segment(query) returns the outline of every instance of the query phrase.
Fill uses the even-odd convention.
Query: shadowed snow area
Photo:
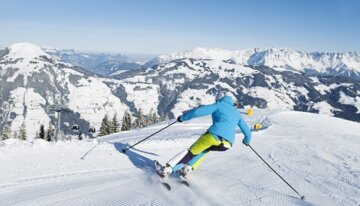
[[[121,149],[138,141],[167,125],[165,123],[138,130],[106,136],[99,139],[100,144],[95,143],[70,142],[51,144],[39,141],[31,145],[8,140],[0,149],[0,205],[152,205],[347,205],[352,206],[360,204],[360,123],[315,114],[295,112],[274,112],[270,115],[273,125],[268,129],[253,133],[252,146],[265,160],[297,190],[307,198],[303,201],[248,148],[241,143],[243,135],[239,133],[232,149],[225,152],[211,152],[197,170],[192,172],[189,178],[190,188],[178,183],[175,178],[168,178],[172,189],[168,191],[161,185],[152,168],[152,161],[156,159],[163,163],[178,152],[190,146],[198,136],[205,132],[210,123],[210,118],[199,118],[183,123],[178,123],[124,154]],[[246,120],[254,123],[256,116]]]

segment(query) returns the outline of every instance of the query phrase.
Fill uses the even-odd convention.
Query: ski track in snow
[[[138,141],[165,126],[164,123],[139,130],[106,136],[99,139],[100,144],[96,146],[92,143],[65,143],[28,145],[24,144],[10,144],[0,147],[0,205],[24,205],[28,206],[49,205],[248,205],[347,205],[351,206],[360,205],[360,153],[358,149],[360,144],[360,125],[354,122],[313,114],[294,112],[277,112],[270,115],[274,125],[265,130],[253,133],[252,146],[265,160],[297,190],[306,197],[304,202],[249,149],[241,144],[242,134],[238,134],[234,147],[226,152],[215,152],[209,153],[199,169],[192,172],[189,178],[190,188],[178,183],[176,178],[167,179],[172,188],[169,192],[161,184],[152,167],[152,161],[156,159],[163,163],[178,152],[188,147],[206,130],[210,122],[210,118],[201,118],[175,125],[133,149],[129,150],[126,155],[121,153],[121,149]],[[255,114],[247,122],[252,122],[260,116]]]

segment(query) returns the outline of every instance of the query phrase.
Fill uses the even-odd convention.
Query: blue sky
[[[360,1],[354,0],[241,0],[236,1],[226,0],[207,1],[203,0],[130,0],[126,1],[118,0],[101,0],[95,1],[85,0],[0,0],[0,46],[6,46],[16,42],[31,42],[41,46],[45,46],[61,48],[73,48],[85,51],[99,51],[146,54],[163,54],[198,47],[214,47],[232,50],[252,48],[287,47],[295,50],[340,52],[349,51],[360,51]]]

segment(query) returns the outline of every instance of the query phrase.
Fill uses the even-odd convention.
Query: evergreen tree
[[[142,109],[140,108],[137,113],[136,116],[135,123],[134,121],[135,125],[135,128],[143,128],[145,125],[145,118],[142,112]]]
[[[106,114],[103,119],[101,125],[99,132],[99,136],[103,136],[107,135],[111,133],[110,123],[108,119],[108,115]]]
[[[158,123],[159,122],[159,118],[157,114],[156,113],[155,111],[153,114],[152,120],[153,118],[154,123]]]
[[[155,111],[154,112],[152,108],[150,112],[149,116],[150,114],[151,124],[154,124],[158,122],[159,120],[159,119]]]
[[[130,113],[126,110],[123,117],[122,122],[121,132],[122,131],[127,131],[131,129],[132,119]]]
[[[18,136],[20,140],[25,140],[27,139],[27,135],[25,122],[24,121],[20,127],[19,132],[19,136]]]
[[[48,129],[46,133],[46,141],[51,142],[51,141],[55,141],[55,130],[50,122],[49,125]]]
[[[13,133],[13,137],[14,139],[18,139],[19,137],[18,133],[16,132],[18,131],[14,131]]]
[[[44,126],[42,123],[40,126],[40,130],[38,136],[40,139],[45,139],[45,131]]]
[[[164,114],[160,116],[158,121],[166,121],[167,120],[167,116]]]
[[[149,125],[151,125],[151,117],[149,114],[144,116],[144,120],[143,127],[145,127]]]
[[[119,122],[117,118],[117,114],[115,113],[112,119],[110,126],[111,133],[116,133],[120,131],[119,128]]]
[[[1,135],[1,139],[4,140],[9,139],[11,136],[11,130],[9,126],[7,125],[6,125],[3,130]]]
[[[157,123],[159,121],[158,117],[156,113],[152,108],[147,116],[146,115],[145,122],[146,127],[147,125],[151,125]]]

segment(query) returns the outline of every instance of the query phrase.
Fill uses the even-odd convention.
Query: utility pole
[[[4,116],[4,101],[2,91],[2,87],[0,87],[0,101],[1,105],[0,106],[1,106],[0,110],[1,110],[0,127],[0,136],[2,133],[3,124]]]
[[[50,110],[58,113],[57,118],[56,136],[55,141],[57,141],[61,139],[61,113],[62,111],[69,112],[73,112],[67,106],[63,104],[62,97],[62,95],[61,94],[60,104],[58,104],[50,105],[49,108]]]
[[[58,141],[61,137],[60,132],[61,134],[61,127],[60,129],[61,125],[61,113],[62,107],[60,106],[61,107],[57,110],[58,114],[57,130],[56,137],[56,141]]]
[[[57,118],[57,125],[56,129],[57,127],[56,136],[56,141],[60,140],[61,138],[61,112],[63,111],[68,112],[72,112],[67,106],[63,105],[51,105],[50,108],[50,110],[54,111],[58,113]]]

